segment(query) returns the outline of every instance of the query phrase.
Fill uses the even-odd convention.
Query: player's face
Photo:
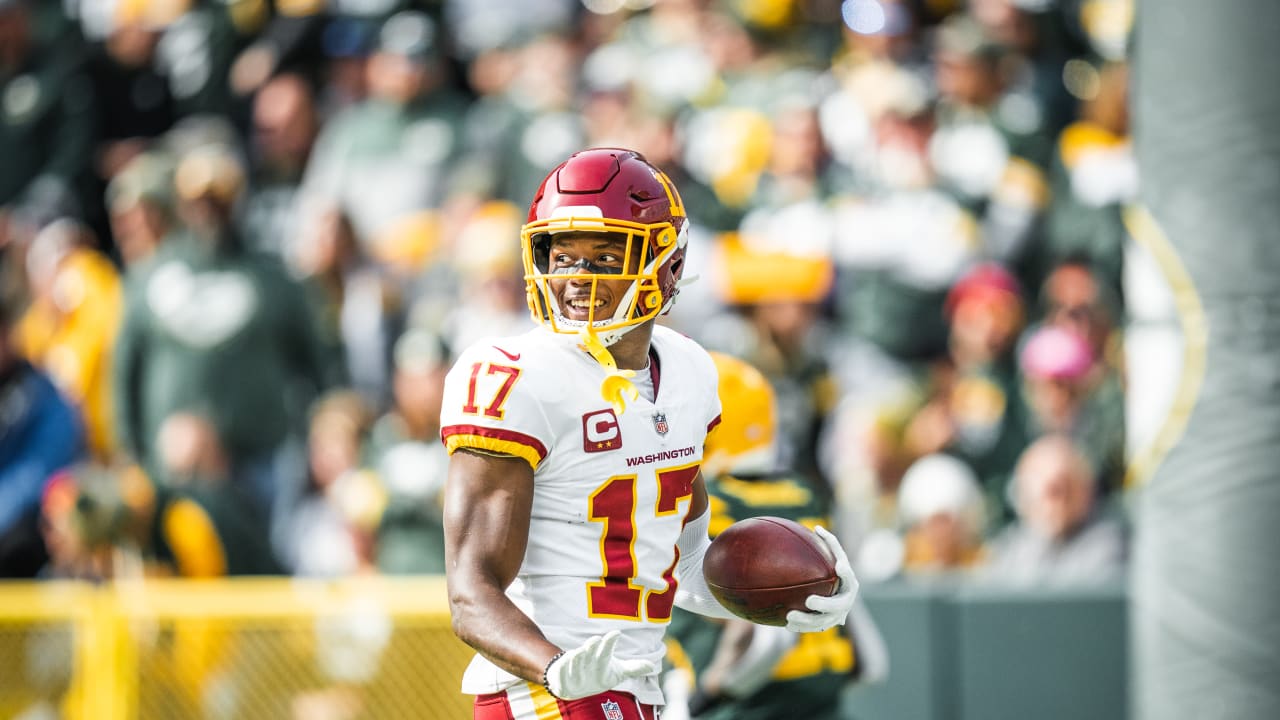
[[[630,275],[636,274],[640,256],[639,242],[633,242],[634,247],[628,248],[627,239],[621,235],[598,233],[562,233],[552,237],[548,261],[548,273],[559,276],[550,280],[550,287],[561,310],[568,319],[578,321],[596,321],[612,317],[635,280]],[[605,279],[611,275],[620,276],[617,280]]]

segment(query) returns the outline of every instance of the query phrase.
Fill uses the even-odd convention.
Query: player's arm
[[[461,449],[452,454],[446,486],[445,504],[446,570],[453,629],[458,637],[499,667],[529,681],[545,685],[552,694],[562,699],[575,699],[601,693],[628,678],[654,674],[659,667],[651,660],[616,658],[613,651],[620,635],[617,630],[591,638],[578,647],[563,650],[550,642],[540,630],[503,592],[518,573],[527,545],[534,484],[533,468],[522,458],[490,455]]]
[[[705,515],[709,518],[709,505],[710,507],[709,495],[704,477],[700,470],[694,478],[692,485],[692,496],[688,518],[695,519]]]
[[[527,545],[535,475],[529,463],[518,457],[483,454],[465,449],[451,454],[445,492],[444,515],[446,572],[452,627],[459,638],[498,666],[530,682],[541,683],[544,669],[561,649],[549,641],[532,621],[503,592],[517,576]]]
[[[703,475],[699,472],[692,483],[693,493],[687,521],[678,540],[679,559],[676,570],[678,584],[675,603],[680,608],[697,614],[720,619],[732,619],[736,617],[719,603],[712,594],[703,576],[702,565],[705,553],[710,544],[709,532],[710,522],[710,505]]]

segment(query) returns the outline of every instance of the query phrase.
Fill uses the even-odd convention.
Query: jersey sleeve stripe
[[[441,433],[447,452],[451,454],[460,448],[472,448],[478,450],[502,453],[524,459],[535,469],[546,456],[547,452],[545,445],[536,438],[516,431],[471,425],[453,425],[442,428]]]
[[[707,425],[707,431],[708,433],[721,423],[722,419],[722,415],[718,415]]]

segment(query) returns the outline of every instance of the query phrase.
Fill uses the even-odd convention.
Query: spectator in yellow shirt
[[[121,315],[121,287],[118,272],[107,257],[91,247],[89,230],[75,220],[63,219],[52,223],[35,237],[27,257],[26,269],[33,292],[32,301],[15,329],[16,343],[21,353],[50,376],[62,392],[77,405],[86,429],[89,450],[99,459],[108,459],[114,446],[111,428],[111,350]]]

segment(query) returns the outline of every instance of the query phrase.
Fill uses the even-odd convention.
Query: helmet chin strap
[[[616,327],[601,331],[600,327],[615,323],[615,319],[611,318],[590,323],[583,321],[576,321],[570,320],[562,314],[553,299],[552,310],[555,314],[558,324],[567,328],[578,328],[575,333],[578,337],[581,344],[585,347],[586,341],[582,339],[588,334],[594,338],[595,342],[604,348],[610,347],[618,341],[629,332],[637,328],[639,324]],[[626,304],[624,300],[623,309],[619,309],[619,313],[623,312]]]
[[[604,400],[610,403],[617,414],[624,414],[627,401],[635,401],[639,396],[639,391],[631,381],[635,374],[634,370],[617,368],[616,361],[606,346],[599,338],[592,327],[588,325],[579,331],[580,347],[590,354],[606,371],[606,376],[601,386],[601,394]]]

